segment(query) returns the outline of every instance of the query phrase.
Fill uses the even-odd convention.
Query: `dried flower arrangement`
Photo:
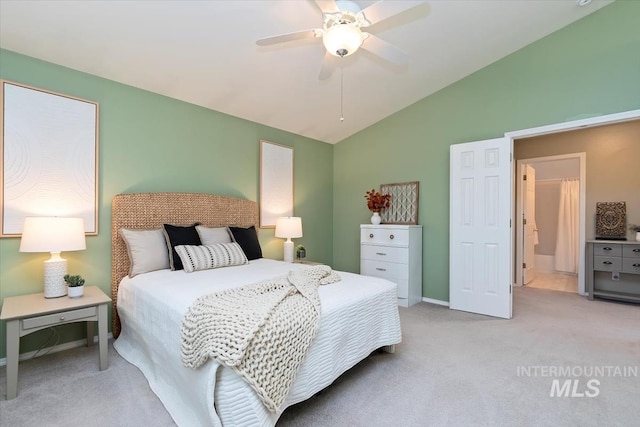
[[[365,197],[367,201],[367,206],[370,211],[375,212],[380,212],[381,210],[390,206],[391,194],[382,194],[374,189],[370,189],[372,190],[366,192]]]

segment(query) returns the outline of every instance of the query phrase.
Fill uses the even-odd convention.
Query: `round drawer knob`
[[[64,321],[65,319],[64,315],[63,317],[62,315],[60,318],[61,321]]]
[[[391,241],[392,240],[393,240],[395,236],[392,234],[390,236]]]
[[[369,236],[371,238],[375,237],[374,236],[372,232]]]

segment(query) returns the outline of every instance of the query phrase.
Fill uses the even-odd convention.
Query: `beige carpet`
[[[536,289],[516,288],[514,298],[514,318],[508,321],[460,312],[424,303],[401,311],[404,337],[395,354],[374,354],[344,375],[319,395],[285,411],[277,426],[636,426],[640,417],[640,376],[585,375],[593,367],[632,367],[640,375],[640,306],[600,301],[591,302],[574,294]],[[19,396],[12,401],[0,400],[0,426],[170,426],[174,424],[138,370],[109,349],[110,368],[102,372],[97,371],[97,347],[65,351],[20,364]],[[587,380],[598,380],[598,395],[593,397],[550,397],[553,380],[577,382],[576,395],[588,391]],[[544,369],[569,368],[581,375],[565,377],[552,376]],[[0,393],[4,399],[6,369],[0,369]],[[527,369],[532,376],[522,375]]]

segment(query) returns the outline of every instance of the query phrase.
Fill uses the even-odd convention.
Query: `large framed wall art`
[[[12,82],[0,80],[1,87],[0,98],[0,166],[0,199],[2,204],[0,237],[16,237],[21,236],[24,218],[30,216],[83,217],[86,234],[94,235],[98,233],[98,123],[99,111],[97,103]]]
[[[293,164],[294,148],[262,140],[260,140],[260,228],[275,228],[277,218],[285,216],[293,216],[293,175],[294,171]]]

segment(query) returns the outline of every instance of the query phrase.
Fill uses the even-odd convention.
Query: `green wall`
[[[69,272],[83,275],[89,284],[96,284],[110,296],[111,243],[110,230],[112,197],[119,193],[165,191],[206,192],[259,200],[259,140],[263,139],[294,147],[294,162],[295,214],[303,218],[304,237],[295,242],[305,244],[310,259],[328,263],[332,261],[333,146],[121,84],[0,49],[0,78],[99,102],[100,111],[99,182],[99,236],[87,236],[87,250],[62,254],[69,261]],[[49,254],[19,253],[19,238],[0,238],[0,298],[42,291],[43,263]],[[274,238],[273,229],[262,229],[260,239],[266,257],[282,259],[283,240]],[[21,342],[21,352],[35,349],[47,338],[48,330],[25,337]],[[62,342],[81,338],[81,328],[76,325],[61,326]],[[5,325],[0,324],[0,357],[5,357]]]
[[[571,120],[581,116],[613,113],[640,108],[640,2],[620,0],[520,50],[450,86],[385,119],[336,145],[334,152],[334,268],[357,272],[359,268],[359,224],[368,222],[370,216],[363,199],[365,191],[382,183],[420,181],[419,223],[423,225],[423,296],[448,302],[448,284],[449,145],[502,136],[505,132]]]

